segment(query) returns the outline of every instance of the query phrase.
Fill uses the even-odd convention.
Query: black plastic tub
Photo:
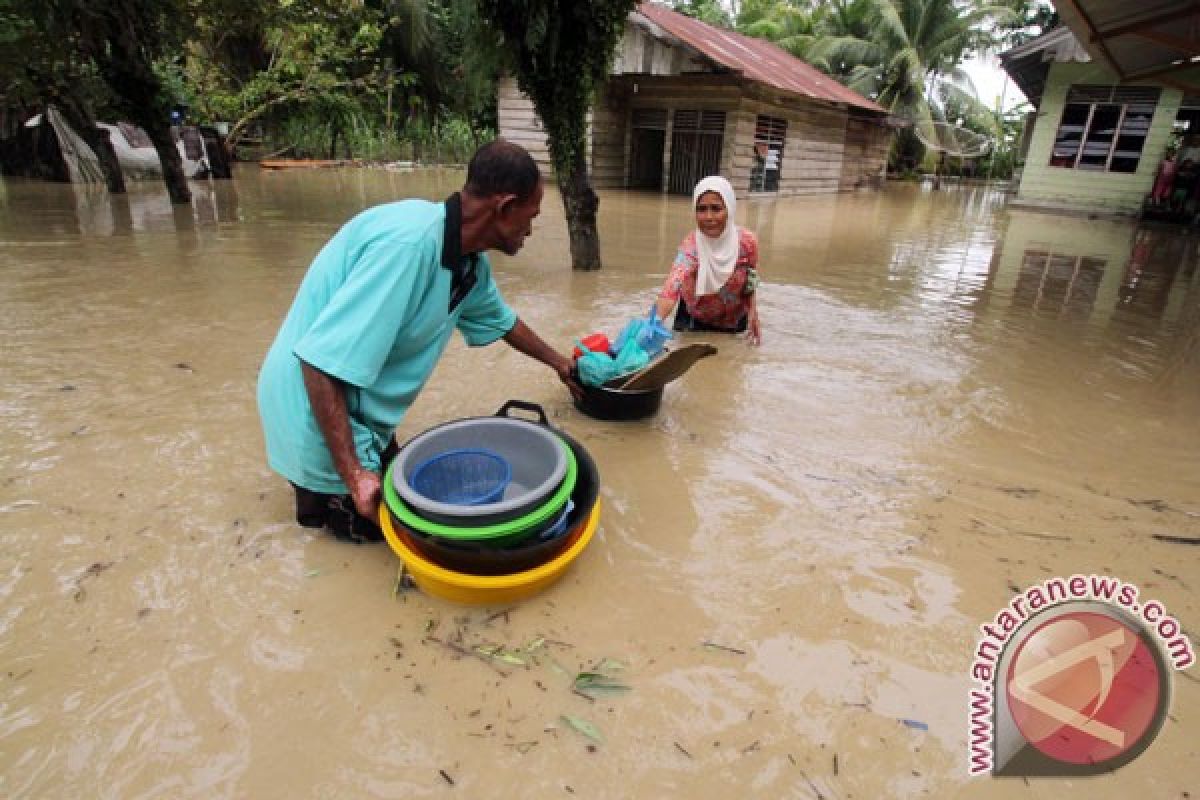
[[[576,408],[586,415],[600,420],[635,420],[652,416],[659,410],[665,387],[637,390],[625,390],[597,387],[583,386],[583,397],[575,402]]]

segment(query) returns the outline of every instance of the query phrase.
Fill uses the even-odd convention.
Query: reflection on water
[[[1011,797],[1012,783],[965,780],[967,666],[977,630],[1018,588],[1055,574],[1110,572],[1138,584],[1186,624],[1200,620],[1194,548],[1160,542],[1153,534],[1200,537],[1200,295],[1194,232],[1009,210],[998,191],[890,186],[885,192],[741,202],[738,222],[757,231],[762,249],[764,347],[718,337],[719,352],[668,389],[661,413],[645,423],[604,423],[579,417],[549,374],[501,346],[470,351],[456,341],[398,432],[404,438],[443,420],[489,413],[512,396],[537,401],[591,450],[603,474],[603,517],[597,541],[559,587],[514,609],[463,610],[410,592],[393,596],[397,563],[383,547],[351,548],[291,524],[288,488],[265,467],[252,394],[259,363],[312,255],[355,210],[402,196],[445,197],[463,180],[455,170],[266,172],[243,168],[234,182],[194,182],[191,206],[172,207],[158,186],[141,183],[119,198],[79,187],[9,181],[0,192],[0,548],[1,794],[8,797],[414,797],[461,791],[487,796],[688,797]],[[691,220],[686,198],[614,190],[601,195],[602,272],[571,273],[561,203],[551,192],[526,249],[517,258],[495,257],[500,286],[521,316],[558,346],[646,311]],[[1192,746],[1200,723],[1199,685],[1179,678],[1169,723],[1151,750],[1113,777],[1016,789],[1043,797],[1179,797],[1200,771]],[[570,692],[570,676],[608,659],[621,661],[630,692],[589,702]],[[541,638],[548,651],[521,666],[461,655],[477,644],[522,647]],[[590,720],[606,740],[592,752],[561,715]]]

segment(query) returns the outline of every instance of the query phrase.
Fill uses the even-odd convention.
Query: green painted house
[[[1110,215],[1136,215],[1141,212],[1170,144],[1179,142],[1181,135],[1200,132],[1200,94],[1190,94],[1185,85],[1151,76],[1132,81],[1105,62],[1094,60],[1069,27],[1062,26],[1000,55],[1002,65],[1036,108],[1027,136],[1024,163],[1013,205],[1047,210]]]

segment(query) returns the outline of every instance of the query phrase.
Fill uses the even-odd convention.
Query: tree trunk
[[[172,136],[169,124],[156,118],[155,120],[141,120],[140,124],[145,129],[157,152],[163,169],[163,176],[172,204],[186,204],[191,202],[191,194],[183,168],[181,156]]]
[[[590,184],[585,157],[581,148],[573,158],[569,174],[557,174],[558,183],[564,206],[570,240],[570,247],[573,269],[590,271],[602,268],[597,224],[597,215],[599,199]]]

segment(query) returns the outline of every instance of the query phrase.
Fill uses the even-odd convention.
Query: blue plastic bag
[[[576,368],[581,382],[588,386],[600,386],[616,377],[617,373],[614,358],[607,353],[590,350],[582,341],[577,340],[576,345],[582,354],[576,361]]]
[[[632,338],[646,354],[649,360],[655,357],[663,350],[664,344],[673,337],[673,333],[658,320],[656,306],[652,305],[647,318],[634,318],[627,323],[613,343],[613,352],[620,352],[628,340]]]
[[[615,356],[590,350],[580,340],[575,342],[583,354],[576,360],[576,366],[581,382],[588,386],[602,386],[610,381],[641,369],[648,363],[649,358],[634,338],[627,338],[622,346],[615,351]]]
[[[650,358],[635,339],[629,339],[618,349],[614,358],[614,365],[616,369],[616,378],[639,370],[646,366]]]
[[[637,341],[639,345],[651,359],[658,355],[663,349],[667,341],[674,337],[672,331],[663,325],[658,318],[656,305],[652,305],[649,316],[638,335]]]

